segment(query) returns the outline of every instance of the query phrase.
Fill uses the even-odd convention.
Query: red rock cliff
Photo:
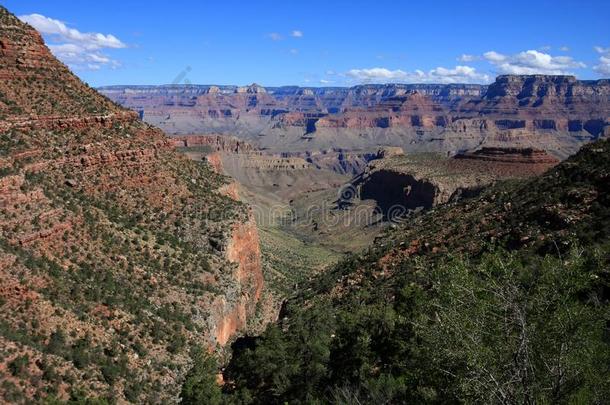
[[[246,328],[249,317],[255,315],[256,305],[260,299],[264,284],[261,261],[260,245],[258,232],[253,216],[245,223],[235,224],[233,228],[230,241],[226,250],[226,258],[237,266],[233,276],[240,287],[240,295],[234,304],[228,304],[226,299],[222,298],[214,303],[217,310],[216,318],[215,339],[218,344],[225,345],[232,336]]]

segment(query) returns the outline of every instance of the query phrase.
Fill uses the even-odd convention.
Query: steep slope
[[[587,145],[580,152],[538,178],[497,184],[475,199],[438,207],[386,232],[366,253],[349,259],[317,278],[303,292],[285,304],[279,324],[270,326],[261,337],[241,340],[234,347],[234,357],[225,372],[225,398],[250,398],[249,403],[310,403],[316,401],[338,403],[570,403],[605,403],[610,393],[610,341],[608,333],[610,305],[610,140]]]
[[[84,84],[50,54],[39,34],[0,6],[0,200],[0,398],[0,402],[29,403],[52,395],[61,398],[90,396],[130,402],[163,403],[176,401],[178,388],[190,362],[188,347],[212,348],[226,343],[236,331],[245,329],[248,319],[253,316],[263,287],[257,230],[245,206],[218,192],[226,181],[204,164],[197,164],[176,153],[162,132],[141,122],[135,113],[122,109]]]

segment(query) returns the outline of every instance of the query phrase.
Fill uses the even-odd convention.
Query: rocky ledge
[[[469,153],[460,154],[452,158],[432,153],[412,155],[404,155],[397,152],[381,159],[371,161],[364,172],[353,180],[351,185],[356,191],[355,195],[362,200],[371,199],[376,201],[379,209],[387,216],[391,215],[404,214],[410,210],[431,208],[437,205],[476,195],[483,189],[497,181],[503,179],[528,177],[538,175],[558,164],[559,160],[543,151],[529,148],[508,148],[495,147],[485,148]]]

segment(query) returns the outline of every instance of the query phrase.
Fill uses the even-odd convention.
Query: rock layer
[[[362,200],[370,199],[375,200],[379,208],[388,220],[405,214],[410,210],[431,208],[438,205],[476,195],[484,188],[499,180],[511,178],[524,178],[538,175],[558,164],[559,160],[541,150],[510,148],[485,148],[471,153],[462,154],[449,158],[434,154],[406,155],[397,154],[372,161],[364,172],[351,181],[351,186],[356,192],[347,197],[356,196]],[[347,199],[344,204],[351,202]]]
[[[606,79],[594,81],[579,81],[571,76],[499,76],[491,86],[469,85],[406,85],[398,84],[357,86],[350,88],[308,88],[292,87],[270,88],[252,93],[265,99],[256,99],[251,106],[238,98],[247,93],[238,93],[234,86],[218,87],[218,91],[210,92],[211,86],[134,87],[130,86],[103,88],[105,94],[124,105],[150,115],[148,119],[171,133],[215,132],[230,133],[249,140],[258,146],[278,152],[310,152],[333,148],[347,151],[364,150],[372,153],[379,145],[403,147],[407,152],[430,151],[456,153],[483,145],[509,147],[532,147],[549,151],[562,158],[576,151],[583,143],[597,139],[609,133],[610,99],[610,81]],[[187,105],[169,107],[164,104],[169,100],[182,100],[192,98],[193,102]]]

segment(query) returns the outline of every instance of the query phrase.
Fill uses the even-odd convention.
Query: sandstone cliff
[[[243,153],[251,153],[257,150],[250,144],[239,139],[238,138],[224,135],[190,135],[186,136],[175,136],[170,139],[176,148],[186,148],[187,151],[190,148],[202,148],[202,150],[212,152]]]

